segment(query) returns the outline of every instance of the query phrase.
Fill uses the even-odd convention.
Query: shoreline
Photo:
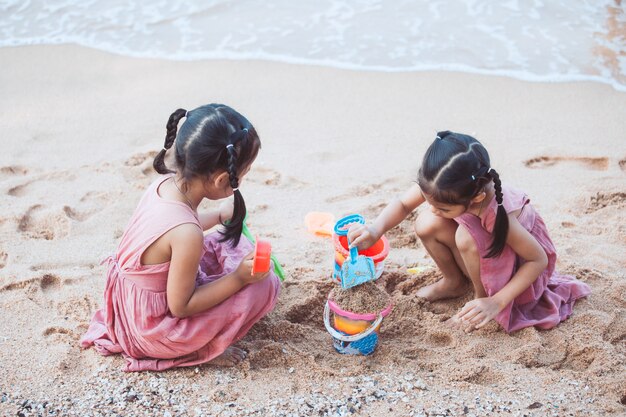
[[[586,74],[562,74],[558,73],[540,74],[514,69],[490,69],[477,67],[460,63],[428,64],[417,66],[407,66],[395,67],[375,65],[368,66],[333,60],[320,60],[301,58],[293,56],[276,54],[223,52],[219,53],[206,53],[195,56],[188,56],[174,55],[170,57],[146,53],[136,53],[130,50],[124,51],[104,46],[94,46],[86,44],[65,42],[55,43],[46,43],[34,42],[30,44],[18,45],[0,45],[0,48],[58,47],[83,48],[124,58],[161,61],[182,62],[232,61],[263,62],[288,65],[305,66],[371,73],[378,72],[396,74],[406,74],[428,72],[448,72],[473,75],[482,75],[508,78],[514,80],[535,83],[544,83],[551,84],[587,82],[597,83],[610,86],[617,92],[626,93],[626,84],[622,84],[617,80],[596,75]]]

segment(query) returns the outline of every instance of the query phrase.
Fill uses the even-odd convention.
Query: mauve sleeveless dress
[[[546,329],[552,328],[571,315],[575,300],[590,294],[591,290],[588,285],[568,275],[562,275],[555,271],[556,251],[543,220],[530,203],[529,199],[523,192],[503,186],[503,206],[508,214],[521,209],[518,219],[521,225],[535,238],[545,251],[548,257],[548,266],[532,285],[504,308],[495,319],[508,333],[530,326]],[[488,296],[492,296],[506,285],[524,261],[507,245],[501,255],[496,258],[485,258],[492,240],[491,232],[494,226],[498,206],[494,197],[488,205],[483,219],[468,213],[453,219],[461,226],[467,229],[477,244],[480,256],[480,273],[481,281]]]
[[[280,288],[279,278],[272,272],[265,280],[248,285],[221,303],[205,311],[186,318],[178,318],[172,315],[167,305],[166,288],[170,262],[153,265],[142,265],[140,261],[143,251],[166,232],[181,224],[190,223],[201,227],[195,212],[185,203],[163,199],[158,193],[158,187],[172,175],[160,176],[148,189],[140,201],[125,231],[115,255],[107,258],[108,268],[104,296],[104,306],[94,314],[88,330],[79,343],[85,348],[93,345],[98,352],[104,355],[121,353],[127,361],[125,371],[162,370],[174,367],[191,366],[208,362],[223,353],[225,349],[245,335],[252,325],[274,308]],[[233,248],[228,242],[218,243],[220,235],[213,233],[205,236],[203,253],[196,280],[197,286],[219,278],[235,270],[243,257],[253,249],[253,244],[243,236],[237,246]]]

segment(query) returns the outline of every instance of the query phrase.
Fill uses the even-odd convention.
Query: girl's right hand
[[[355,247],[355,246],[361,250],[367,249],[376,243],[380,238],[375,229],[371,226],[355,223],[350,226],[348,233],[348,239],[350,243],[350,248]]]
[[[235,271],[235,275],[239,278],[244,285],[246,285],[263,280],[269,275],[270,271],[252,274],[253,261],[254,257],[254,251],[252,251],[244,257]]]

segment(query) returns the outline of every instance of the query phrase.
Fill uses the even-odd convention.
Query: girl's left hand
[[[469,325],[465,331],[468,332],[483,327],[490,321],[496,317],[499,312],[504,308],[492,297],[485,297],[472,300],[465,304],[463,308],[457,313],[455,317],[464,323]]]

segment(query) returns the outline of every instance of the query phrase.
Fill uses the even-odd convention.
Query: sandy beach
[[[625,415],[626,404],[626,95],[600,83],[531,83],[500,77],[447,72],[381,73],[253,61],[206,61],[184,62],[129,58],[74,46],[37,46],[0,49],[0,117],[2,121],[0,247],[0,415],[257,415],[528,415]],[[82,350],[77,343],[101,303],[105,279],[100,261],[112,253],[143,191],[157,176],[152,167],[153,157],[162,146],[167,118],[178,107],[190,109],[213,101],[231,105],[256,125],[263,149],[241,188],[249,210],[249,228],[269,241],[288,274],[275,310],[255,326],[239,345],[250,354],[239,368],[194,367],[158,373],[124,373],[122,357],[102,357],[92,349]],[[493,323],[469,335],[444,323],[472,297],[430,303],[416,297],[414,290],[441,277],[413,232],[414,215],[387,234],[391,248],[381,283],[394,300],[394,308],[383,324],[380,345],[371,358],[337,355],[321,318],[326,297],[335,284],[330,279],[334,258],[331,240],[308,233],[303,220],[308,211],[325,211],[338,217],[358,212],[371,222],[383,207],[415,181],[419,160],[439,129],[469,133],[484,143],[503,182],[525,190],[547,224],[560,256],[558,267],[592,286],[592,295],[576,304],[572,317],[549,332],[528,328],[508,336]],[[421,274],[407,274],[407,267],[425,266]],[[204,209],[218,204],[205,201]]]

